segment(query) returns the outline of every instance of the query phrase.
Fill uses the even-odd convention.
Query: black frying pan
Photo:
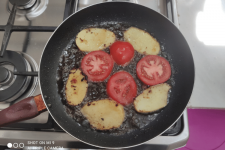
[[[192,92],[194,81],[194,65],[192,55],[189,47],[185,39],[178,29],[166,18],[160,14],[146,7],[132,3],[120,2],[110,2],[106,3],[103,3],[91,6],[75,13],[68,18],[56,29],[46,46],[41,59],[39,75],[42,97],[48,110],[56,122],[70,135],[88,144],[100,147],[117,148],[135,146],[143,143],[161,134],[173,124],[182,114],[188,102]],[[133,26],[135,26],[141,29],[146,29],[146,32],[153,33],[156,39],[164,43],[165,51],[169,53],[172,59],[171,62],[178,73],[174,74],[175,85],[172,90],[168,104],[155,120],[141,130],[137,130],[131,133],[118,136],[115,136],[107,134],[103,134],[100,132],[86,132],[84,128],[78,125],[66,112],[59,95],[56,80],[57,69],[60,56],[63,50],[71,39],[80,31],[81,27],[96,23],[105,22],[108,21],[112,21],[125,22]]]

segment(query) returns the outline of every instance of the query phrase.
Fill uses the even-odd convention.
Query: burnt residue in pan
[[[80,68],[81,61],[83,57],[84,57],[86,53],[79,50],[75,42],[75,36],[68,44],[66,48],[63,51],[59,61],[58,72],[57,76],[58,82],[59,92],[61,96],[62,102],[65,105],[66,111],[74,120],[85,128],[86,128],[86,131],[95,131],[95,129],[91,128],[89,123],[86,119],[82,114],[80,110],[86,103],[102,99],[108,98],[106,91],[106,86],[108,78],[103,82],[93,83],[95,82],[88,82],[88,88],[87,93],[83,101],[80,105],[76,106],[72,106],[68,105],[66,101],[65,88],[69,73],[72,68]],[[133,130],[140,129],[146,126],[152,122],[162,110],[156,112],[151,114],[141,114],[136,112],[134,108],[133,104],[124,107],[126,115],[123,124],[119,128],[106,131],[96,131],[101,132],[107,134],[111,134],[118,135],[132,132]],[[136,82],[138,89],[138,95],[142,93],[145,89],[149,87],[141,82],[137,77],[136,72],[136,65],[140,59],[144,57],[144,55],[139,53],[136,50],[133,60],[125,67],[120,66],[114,63],[114,67],[111,75],[121,70],[125,70],[131,74]],[[123,32],[127,30],[131,26],[126,23],[110,22],[104,22],[99,24],[97,23],[93,25],[85,26],[79,30],[92,27],[103,28],[109,30],[115,33],[117,40],[123,41]],[[167,54],[164,49],[163,43],[159,43],[161,44],[161,51],[159,55],[165,58],[169,61],[171,60],[170,55]],[[166,82],[173,87],[175,84],[173,77],[174,72],[174,68],[171,63],[172,74],[171,78]],[[107,48],[103,51],[109,53],[109,48]],[[84,75],[86,80],[88,76]]]

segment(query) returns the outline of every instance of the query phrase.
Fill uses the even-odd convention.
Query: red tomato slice
[[[129,73],[124,71],[119,71],[121,72],[118,72],[113,75],[112,75],[107,84],[107,92],[109,96],[110,97],[114,100],[122,104],[122,105],[126,105],[132,103],[134,98],[137,94],[137,86],[133,78]]]
[[[118,42],[114,42],[110,48],[110,53],[112,56],[115,62],[119,65],[124,65],[128,64],[133,57],[134,55],[134,50],[133,46],[129,43],[128,42],[116,41]]]
[[[113,60],[110,55],[103,51],[94,51],[89,53],[82,59],[81,66],[82,71],[87,75],[89,80],[94,81],[102,81],[106,79],[110,74],[113,68]]]
[[[171,74],[171,68],[169,63],[165,58],[155,55],[150,55],[146,56],[139,61],[136,68],[138,78],[144,83],[148,85],[154,85],[165,82],[166,81],[170,78]]]

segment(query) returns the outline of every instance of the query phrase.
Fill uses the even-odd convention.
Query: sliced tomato
[[[93,81],[102,81],[106,79],[110,74],[113,68],[113,60],[110,55],[103,51],[95,51],[88,53],[82,60],[81,64],[81,68],[84,74],[85,74],[88,76],[88,80]]]
[[[171,74],[171,68],[169,63],[165,58],[155,55],[150,55],[146,56],[139,61],[136,68],[138,78],[144,83],[148,85],[154,85],[165,82],[166,81],[170,78]]]
[[[134,50],[133,46],[129,43],[128,42],[116,41],[118,42],[114,42],[110,48],[110,53],[112,56],[115,62],[119,65],[123,65],[123,66],[128,64],[133,57],[134,55]]]
[[[124,71],[120,71],[111,76],[107,84],[107,92],[109,96],[110,97],[114,100],[118,102],[123,105],[126,105],[132,103],[134,98],[137,94],[137,86],[133,78],[129,73]]]

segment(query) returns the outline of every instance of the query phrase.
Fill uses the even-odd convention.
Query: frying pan
[[[166,18],[160,14],[144,6],[136,4],[124,2],[107,2],[93,5],[77,12],[69,17],[62,23],[59,26],[52,35],[46,45],[41,58],[39,76],[39,82],[40,84],[42,97],[39,96],[39,100],[42,98],[50,114],[62,129],[72,136],[88,144],[95,146],[107,148],[118,148],[135,146],[143,143],[161,134],[173,124],[182,114],[188,102],[192,92],[194,81],[194,64],[192,55],[189,47],[185,39],[179,30]],[[148,33],[153,33],[157,40],[163,43],[165,50],[172,57],[171,61],[176,71],[174,75],[175,85],[172,89],[168,104],[161,113],[160,112],[156,119],[142,129],[121,135],[111,135],[93,131],[87,132],[83,127],[78,125],[66,112],[59,95],[56,77],[60,55],[71,39],[80,31],[81,27],[88,25],[108,21],[124,22],[141,29],[145,29]],[[32,106],[28,107],[23,106],[22,103],[18,104],[21,109],[16,106],[11,106],[11,109],[18,111],[15,111],[3,110],[0,115],[5,121],[0,121],[0,125],[3,125],[13,121],[18,121],[18,117],[25,119],[38,115],[40,113],[37,112],[27,117],[28,113],[33,111],[32,107],[34,102],[30,102],[29,100],[34,98],[28,98],[25,102]],[[7,117],[6,113],[10,113],[11,118]],[[37,102],[37,96],[34,101]]]

